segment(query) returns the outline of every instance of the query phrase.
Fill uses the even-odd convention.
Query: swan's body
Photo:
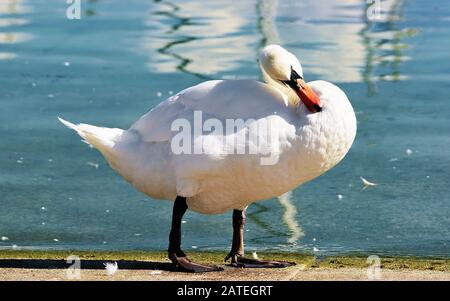
[[[155,199],[174,200],[177,196],[186,198],[188,208],[201,213],[211,214],[222,213],[230,209],[244,210],[250,203],[278,196],[322,174],[337,164],[349,150],[356,134],[356,121],[353,109],[344,92],[334,85],[323,81],[311,82],[307,84],[320,99],[319,113],[311,113],[313,103],[303,105],[289,87],[276,79],[291,76],[290,86],[295,85],[295,80],[303,75],[300,64],[295,57],[277,45],[261,54],[261,64],[264,76],[268,84],[248,80],[224,81],[208,81],[182,91],[161,103],[134,123],[129,130],[101,128],[83,124],[75,125],[63,120],[64,124],[77,131],[84,140],[99,150],[115,170],[139,190]],[[171,143],[178,131],[171,130],[172,123],[178,119],[188,120],[194,129],[194,114],[202,112],[203,121],[213,118],[220,121],[225,130],[227,119],[253,120],[240,130],[228,135],[206,132],[192,140],[192,149],[197,140],[202,138],[203,154],[174,154]],[[258,135],[260,146],[271,153],[237,154],[229,150],[237,147],[227,143],[253,126],[269,123],[272,131]],[[276,162],[271,165],[260,164],[271,155],[276,155]],[[248,150],[251,143],[248,139],[243,142]]]
[[[174,200],[177,195],[187,197],[188,208],[201,213],[216,214],[232,209],[243,209],[253,202],[278,196],[320,175],[338,163],[346,154],[352,143],[356,130],[353,110],[343,92],[334,85],[321,81],[312,82],[308,84],[321,96],[321,100],[326,103],[325,109],[319,114],[311,114],[302,106],[297,109],[289,105],[286,96],[279,91],[265,84],[254,81],[208,81],[185,90],[171,97],[140,118],[127,132],[118,129],[108,130],[85,125],[75,126],[86,141],[99,149],[114,169],[139,190],[153,198]],[[274,138],[278,138],[279,152],[278,164],[270,165],[261,165],[261,158],[268,158],[270,154],[239,155],[228,152],[225,144],[220,142],[217,136],[207,133],[203,135],[204,154],[180,154],[176,155],[171,152],[171,138],[179,132],[171,130],[171,123],[178,118],[184,118],[193,122],[194,111],[202,111],[203,122],[209,118],[215,118],[221,121],[225,130],[226,119],[253,119],[260,123],[270,119],[272,128],[276,131]],[[334,109],[344,110],[349,119],[339,119],[331,114]],[[274,141],[266,141],[266,147],[270,148]],[[332,95],[335,97],[332,101],[327,99]],[[241,130],[248,130],[248,126]]]

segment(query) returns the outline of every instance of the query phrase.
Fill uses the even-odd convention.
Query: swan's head
[[[303,78],[303,71],[299,60],[291,53],[279,45],[268,45],[261,50],[259,60],[262,73],[266,82],[270,85],[275,87],[283,92],[287,95],[290,95],[292,91],[295,92],[296,97],[300,99],[303,102],[310,112],[320,112],[322,108],[320,100],[316,93],[307,85]]]

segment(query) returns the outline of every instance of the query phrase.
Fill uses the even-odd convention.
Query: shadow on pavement
[[[110,262],[117,262],[119,269],[140,270],[154,270],[177,271],[177,270],[172,263],[143,261],[121,260],[116,261],[112,260],[80,260],[80,269],[105,269],[105,263]],[[0,259],[0,268],[12,268],[35,269],[66,269],[72,266],[73,262],[68,263],[64,260],[60,259]]]

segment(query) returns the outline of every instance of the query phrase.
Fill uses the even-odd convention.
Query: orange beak
[[[310,112],[314,113],[319,112],[323,109],[322,108],[321,102],[319,97],[306,82],[302,79],[296,79],[297,87],[294,89],[297,94],[301,100]]]

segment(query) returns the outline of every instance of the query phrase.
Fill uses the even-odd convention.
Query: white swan
[[[337,164],[346,154],[352,145],[356,132],[356,118],[352,107],[344,92],[333,84],[323,81],[304,82],[301,65],[295,56],[278,45],[270,45],[261,50],[260,65],[266,84],[248,80],[226,80],[208,81],[186,89],[167,99],[143,116],[127,130],[106,128],[83,124],[76,125],[60,119],[62,123],[76,131],[86,142],[99,150],[114,169],[139,190],[155,199],[175,200],[169,244],[169,257],[177,266],[190,271],[210,271],[218,268],[192,263],[181,250],[181,218],[187,208],[204,214],[214,214],[233,209],[233,247],[227,258],[231,257],[233,266],[283,267],[291,264],[286,262],[260,261],[243,257],[243,227],[245,220],[245,208],[253,202],[278,196],[322,174]],[[231,132],[220,133],[220,126],[225,130],[227,121],[239,119],[249,122]],[[194,153],[174,151],[174,146],[183,146],[183,150],[196,150],[199,145],[203,151]],[[200,114],[204,123],[199,126],[213,131],[195,132]],[[255,140],[241,138],[257,135],[257,153],[248,151],[255,148]],[[191,125],[191,129],[181,128],[183,124]],[[246,154],[232,153],[247,150]]]

